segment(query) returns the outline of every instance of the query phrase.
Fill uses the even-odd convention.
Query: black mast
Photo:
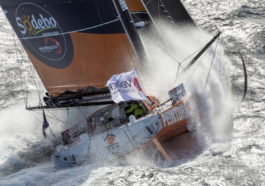
[[[140,63],[141,63],[141,67],[144,67],[144,61],[147,59],[144,47],[136,28],[134,24],[134,22],[126,4],[125,0],[113,0],[113,2],[115,6],[120,17],[121,22],[126,32],[136,54],[139,59]]]

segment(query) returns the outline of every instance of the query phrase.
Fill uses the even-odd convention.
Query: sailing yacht
[[[60,108],[83,109],[82,114],[86,116],[79,124],[66,128],[56,137],[51,137],[54,152],[51,158],[55,165],[59,167],[78,165],[86,161],[90,162],[111,160],[125,155],[151,142],[153,143],[167,160],[172,160],[163,145],[164,142],[186,132],[188,123],[192,121],[192,114],[190,108],[189,99],[186,94],[185,85],[181,84],[169,90],[169,99],[162,103],[142,86],[142,75],[146,72],[148,57],[138,31],[147,31],[151,28],[155,28],[157,21],[165,20],[171,24],[179,26],[185,25],[196,26],[180,0],[53,0],[41,0],[37,1],[29,0],[1,0],[0,4],[7,18],[22,44],[29,58],[36,70],[47,92],[43,97],[43,105],[26,108],[30,110],[42,110],[44,120],[43,133],[46,137],[45,131],[49,126],[48,119],[45,113],[46,108],[55,112]],[[142,98],[130,96],[120,96],[123,98],[115,101],[113,89],[117,89],[116,94],[132,91],[143,94]],[[219,36],[219,32],[185,68],[186,72]],[[114,83],[106,85],[108,81],[115,75],[119,77]],[[134,76],[125,79],[120,77],[136,72]]]

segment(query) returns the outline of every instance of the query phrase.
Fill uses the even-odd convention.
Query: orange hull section
[[[163,126],[159,133],[155,135],[152,141],[156,146],[161,153],[165,158],[166,160],[171,161],[172,161],[171,157],[169,155],[162,145],[162,143],[167,141],[175,137],[188,131],[187,126],[189,119],[187,112],[187,106],[183,102],[179,102],[165,111],[160,114],[160,118]]]
[[[186,120],[181,121],[169,126],[164,127],[155,137],[156,138],[161,142],[164,142],[173,138],[176,137],[176,136],[181,134],[187,132],[187,127],[188,119],[184,119]]]

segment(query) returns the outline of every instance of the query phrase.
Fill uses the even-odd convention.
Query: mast
[[[116,8],[118,13],[120,17],[121,22],[127,34],[133,48],[138,58],[141,65],[141,68],[144,68],[144,63],[147,58],[146,55],[144,47],[140,37],[134,24],[134,22],[126,4],[125,0],[113,0],[113,3]]]

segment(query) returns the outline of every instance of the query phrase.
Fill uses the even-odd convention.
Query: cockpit
[[[107,130],[105,129],[117,127],[128,122],[129,122],[129,117],[130,115],[134,115],[137,119],[144,116],[148,113],[148,110],[143,103],[136,101],[131,101],[133,102],[128,102],[124,103],[116,104],[111,105],[96,112],[87,118],[87,127],[88,133],[92,132],[93,131],[102,132],[102,130]]]

